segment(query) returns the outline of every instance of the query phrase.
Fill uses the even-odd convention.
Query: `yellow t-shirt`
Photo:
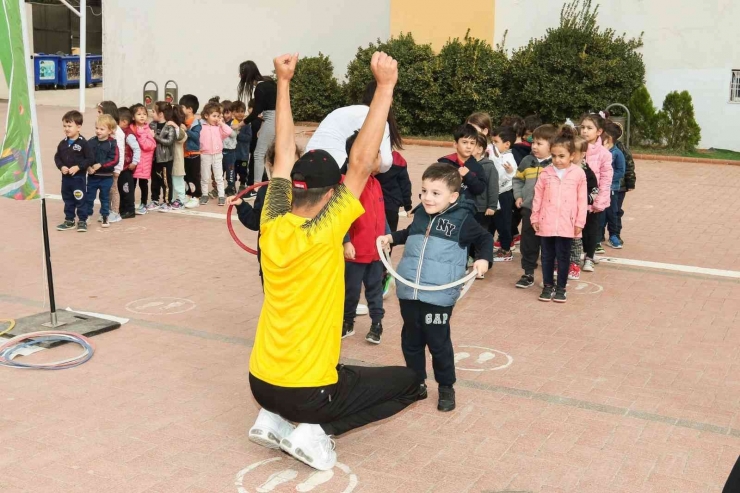
[[[311,221],[291,213],[292,183],[286,179],[275,178],[270,183],[266,196],[261,218],[260,234],[261,264],[263,274],[265,295],[250,361],[250,372],[259,379],[276,386],[287,387],[317,387],[334,384],[338,379],[336,368],[339,360],[345,290],[344,279],[343,239],[353,221],[365,211],[360,203],[344,185],[340,184],[325,208]]]

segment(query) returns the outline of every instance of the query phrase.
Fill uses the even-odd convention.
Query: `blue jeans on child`
[[[573,238],[557,237],[541,237],[541,257],[543,280],[545,286],[554,286],[554,266],[556,259],[558,272],[557,287],[565,290],[570,266],[570,254]]]
[[[610,206],[606,209],[605,220],[610,238],[613,235],[620,235],[621,231],[621,217],[619,213],[620,209],[620,199],[619,201],[620,192],[616,191],[611,191],[610,200]]]
[[[87,182],[87,208],[88,216],[92,216],[93,212],[94,202],[99,192],[101,205],[100,206],[100,212],[101,216],[106,217],[109,215],[110,209],[110,192],[113,182],[113,176],[97,177],[94,175],[89,175]]]

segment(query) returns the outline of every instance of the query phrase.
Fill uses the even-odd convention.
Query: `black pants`
[[[148,203],[149,191],[149,180],[140,178],[137,180],[138,184],[141,194],[141,204],[145,205]]]
[[[540,251],[540,237],[536,235],[531,223],[531,209],[521,208],[522,222],[522,227],[520,249],[522,256],[521,264],[526,275],[534,275],[534,272],[538,265],[537,262]]]
[[[353,323],[356,315],[356,310],[359,302],[362,285],[364,284],[365,288],[365,296],[368,303],[369,313],[372,323],[380,323],[384,317],[383,300],[383,288],[382,284],[384,268],[383,264],[379,261],[374,261],[367,264],[345,261],[345,288],[344,321]]]
[[[386,209],[385,211],[386,219],[388,223],[389,227],[392,232],[396,232],[398,227],[399,217],[399,209]]]
[[[135,180],[133,177],[133,172],[128,169],[123,169],[119,175],[118,182],[118,190],[120,197],[120,203],[119,210],[121,214],[126,213],[135,213]]]
[[[338,383],[322,387],[299,388],[277,387],[254,377],[250,372],[249,381],[253,396],[260,405],[267,410],[280,415],[287,420],[299,423],[319,424],[326,434],[337,436],[370,423],[384,419],[394,415],[416,401],[419,389],[415,373],[405,367],[365,367],[338,365]]]
[[[601,215],[605,212],[595,213],[588,212],[587,215],[586,222],[582,234],[583,247],[586,257],[593,260],[595,253],[596,246],[600,238],[601,231],[600,230]]]
[[[514,207],[514,198],[513,191],[511,190],[499,194],[499,201],[500,209],[495,213],[491,232],[498,231],[499,241],[501,245],[501,249],[505,251],[510,251],[513,237],[512,229],[517,230],[512,227],[514,212],[519,210]]]
[[[427,377],[426,368],[426,346],[431,353],[435,379],[439,385],[451,386],[456,382],[454,354],[450,333],[450,320],[454,306],[444,307],[430,304],[415,300],[399,300],[400,309],[403,320],[403,325],[401,337],[402,349],[407,367],[412,369],[416,372],[418,383],[422,383]]]
[[[154,163],[151,179],[151,197],[153,202],[159,202],[160,192],[162,193],[162,203],[172,203],[173,194],[172,179],[172,173],[173,161],[169,161],[167,162],[162,162]]]
[[[519,226],[522,221],[522,209],[516,207],[512,207],[513,210],[511,228],[512,236],[515,236],[519,234]],[[512,194],[513,196],[513,191]]]
[[[570,266],[570,255],[573,238],[555,237],[541,237],[542,261],[543,282],[545,286],[554,286],[553,276],[555,259],[557,259],[558,266],[558,272],[557,287],[565,290]]]
[[[195,198],[199,198],[202,196],[201,185],[201,159],[200,155],[184,158],[186,190],[186,195]]]
[[[249,173],[249,161],[239,160],[235,164],[235,182],[238,178],[240,185],[247,186]]]

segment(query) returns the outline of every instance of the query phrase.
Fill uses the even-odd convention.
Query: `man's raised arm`
[[[398,69],[396,60],[382,52],[375,52],[371,61],[371,69],[378,85],[370,106],[370,110],[351,150],[348,169],[344,183],[353,195],[359,198],[369,177],[373,170],[379,151],[392,101],[393,92],[398,76]]]
[[[298,53],[281,55],[273,60],[277,79],[276,122],[275,149],[275,159],[272,177],[289,179],[295,160],[295,142],[294,125],[290,102],[290,82],[293,77],[298,59]]]

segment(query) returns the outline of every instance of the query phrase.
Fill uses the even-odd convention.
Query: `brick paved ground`
[[[0,369],[0,489],[3,493],[324,491],[385,492],[703,492],[719,492],[740,450],[740,425],[737,412],[740,395],[740,283],[735,279],[602,264],[581,283],[571,283],[567,306],[537,303],[535,290],[514,290],[520,261],[497,265],[457,306],[452,323],[459,370],[458,410],[444,415],[435,410],[436,393],[388,421],[349,434],[337,440],[339,466],[330,479],[282,455],[251,444],[245,435],[258,410],[247,385],[248,359],[262,297],[255,258],[235,247],[222,220],[153,213],[100,231],[95,220],[88,234],[50,231],[58,305],[131,318],[122,329],[96,337],[95,358],[79,368],[52,373]],[[627,246],[615,255],[627,258],[740,271],[740,168],[660,162],[638,162],[637,190],[627,195],[624,238]],[[0,318],[16,318],[42,311],[43,279],[38,202],[24,203],[0,201]],[[389,299],[383,344],[374,347],[362,340],[370,320],[358,318],[358,336],[343,341],[343,359],[368,364],[402,364],[398,301]],[[59,122],[63,108],[39,108],[47,193],[59,194],[59,180],[52,163],[53,150],[61,136]],[[133,301],[159,296],[192,300],[183,313],[150,315],[128,311]],[[424,166],[449,149],[412,147],[405,152],[416,189]],[[34,360],[54,359],[77,349],[65,346],[29,357]],[[62,202],[50,200],[49,211],[52,226],[62,219]],[[87,112],[86,135],[92,135],[93,112]],[[210,205],[199,210],[223,214],[225,209]],[[255,236],[241,230],[240,236],[253,244]]]

